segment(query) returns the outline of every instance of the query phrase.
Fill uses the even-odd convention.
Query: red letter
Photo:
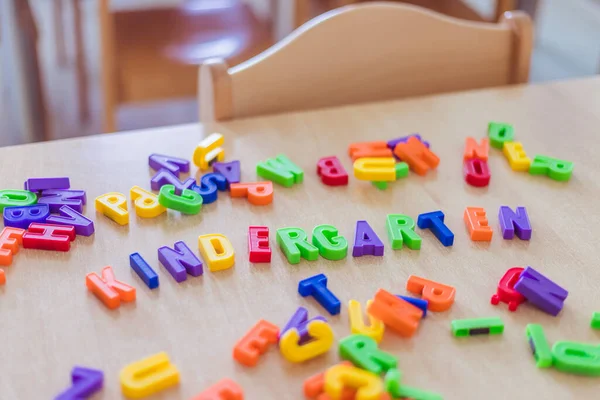
[[[269,231],[268,227],[262,226],[250,226],[248,234],[249,261],[253,263],[267,263],[271,261],[271,249],[269,243]]]
[[[516,311],[518,305],[526,301],[525,297],[515,290],[514,287],[524,269],[520,267],[514,267],[507,270],[503,277],[500,280],[497,289],[497,293],[492,296],[491,300],[491,304],[496,305],[500,302],[508,303],[510,311]]]
[[[323,183],[330,186],[339,186],[348,184],[348,174],[339,160],[335,155],[330,157],[325,157],[320,159],[317,164],[317,174],[320,176]]]
[[[23,237],[23,247],[37,249],[63,251],[69,251],[70,247],[70,242],[75,239],[75,230],[74,226],[37,223],[32,223],[24,234]]]
[[[484,187],[488,185],[491,177],[490,171],[486,161],[481,160],[476,158],[472,158],[474,159],[465,160],[463,169],[465,181],[472,186],[479,187]]]

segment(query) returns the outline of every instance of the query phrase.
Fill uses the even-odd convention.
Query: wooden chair
[[[206,59],[217,56],[223,57],[233,65],[240,63],[259,53],[273,43],[266,21],[260,21],[254,14],[250,6],[239,0],[178,0],[162,2],[135,1],[141,5],[140,9],[130,8],[120,9],[113,6],[117,3],[127,5],[128,1],[99,0],[102,83],[104,106],[104,132],[112,132],[117,129],[116,112],[119,105],[177,98],[194,97],[196,93],[197,66]]]
[[[481,15],[462,0],[387,0],[389,1],[415,5],[422,7],[450,16],[463,19],[475,21],[485,21],[489,19]],[[374,0],[291,0],[293,4],[294,20],[296,28],[325,11],[347,5],[361,3]],[[495,22],[499,21],[504,12],[516,10],[522,5],[530,12],[534,12],[536,5],[529,4],[533,2],[537,4],[537,0],[495,0],[495,12],[492,19]]]
[[[527,82],[533,41],[531,20],[526,14],[519,12],[507,12],[498,24],[472,22],[447,17],[419,7],[387,3],[371,3],[339,8],[316,18],[298,29],[282,41],[259,55],[231,69],[222,59],[213,59],[202,64],[199,71],[199,95],[201,121],[223,120],[259,115],[390,99]]]

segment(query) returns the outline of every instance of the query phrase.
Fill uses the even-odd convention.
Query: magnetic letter
[[[370,226],[367,221],[357,221],[355,233],[355,240],[353,248],[353,257],[360,257],[365,255],[384,256],[384,244]]]
[[[391,242],[392,249],[396,250],[402,248],[404,242],[408,248],[415,250],[421,249],[422,238],[414,231],[415,223],[413,219],[405,215],[397,214],[391,214],[387,216],[387,230],[389,238]]]
[[[158,257],[159,261],[168,271],[177,282],[181,282],[187,280],[187,274],[195,277],[203,274],[203,264],[182,240],[174,244],[175,250],[165,246],[158,248]]]
[[[230,268],[234,265],[234,250],[232,245],[228,238],[221,234],[208,234],[199,236],[198,240],[199,250],[209,269],[212,272],[223,270]]]
[[[146,397],[166,389],[179,383],[179,372],[176,366],[171,363],[166,353],[162,352],[130,364],[122,369],[119,376],[121,384],[122,391],[125,396],[133,398],[139,398]]]
[[[306,260],[311,261],[318,259],[319,253],[319,249],[307,241],[307,234],[300,228],[295,228],[291,227],[289,228],[281,228],[277,230],[276,236],[276,240],[281,249],[284,253],[290,264],[298,264],[301,258],[305,258]]]

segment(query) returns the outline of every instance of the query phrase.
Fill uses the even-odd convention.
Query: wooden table
[[[329,276],[329,286],[343,303],[341,315],[329,318],[338,339],[349,334],[347,303],[352,298],[365,303],[379,287],[404,295],[407,276],[414,274],[457,287],[456,301],[449,312],[428,314],[413,339],[403,339],[388,330],[380,347],[398,356],[405,384],[443,393],[447,399],[596,398],[599,380],[536,368],[525,337],[526,323],[542,323],[551,344],[560,339],[598,343],[600,334],[589,327],[592,312],[600,310],[597,238],[600,233],[598,131],[600,124],[600,77],[576,81],[480,91],[243,120],[212,126],[189,125],[0,149],[2,188],[20,188],[27,177],[70,175],[73,188],[87,189],[88,203],[85,214],[95,219],[96,233],[92,238],[78,237],[68,254],[22,249],[6,272],[7,284],[0,289],[2,361],[0,365],[0,392],[5,399],[49,398],[70,385],[70,369],[77,364],[105,371],[105,391],[93,399],[121,399],[118,375],[124,365],[164,350],[181,372],[181,384],[152,399],[188,399],[225,376],[243,385],[247,399],[301,399],[303,379],[338,361],[337,350],[299,366],[285,361],[273,347],[253,370],[236,364],[231,355],[234,343],[261,317],[282,327],[298,306],[306,306],[313,315],[325,312],[314,300],[298,296],[297,281],[321,272]],[[243,181],[255,181],[255,163],[282,152],[305,170],[305,182],[288,189],[277,186],[272,206],[259,207],[221,193],[218,202],[204,206],[199,216],[185,216],[170,211],[156,219],[142,220],[132,213],[129,225],[122,227],[94,211],[93,198],[109,191],[127,192],[135,184],[149,189],[148,155],[155,152],[189,158],[199,139],[215,130],[226,135],[226,158],[241,160]],[[336,154],[350,172],[351,164],[346,152],[350,142],[392,138],[419,131],[442,159],[437,171],[422,178],[413,174],[382,192],[354,178],[347,187],[326,187],[314,174],[318,158]],[[512,122],[529,155],[544,154],[576,162],[572,181],[563,183],[512,171],[499,150],[491,149],[492,184],[486,189],[467,187],[462,176],[462,152],[466,136],[484,137],[489,120]],[[323,260],[290,265],[275,244],[275,230],[286,226],[302,227],[309,233],[318,224],[334,224],[352,245],[356,220],[366,219],[386,244],[385,257],[347,258],[339,263]],[[157,248],[181,240],[196,250],[198,235],[223,232],[236,249],[236,265],[232,269],[176,283],[157,262]],[[514,314],[504,305],[490,306],[490,299],[503,272],[516,265],[534,267],[570,291],[564,310],[556,319],[524,303]],[[456,233],[455,246],[445,249],[429,231],[417,231],[424,237],[421,251],[391,250],[385,228],[386,214],[404,213],[413,217],[439,208],[445,212],[447,225]],[[118,278],[137,287],[137,302],[110,311],[85,289],[85,274],[111,264]],[[500,205],[527,207],[534,229],[532,241],[503,240],[498,230],[497,212]],[[455,339],[450,332],[450,320],[500,315],[507,326],[502,336]],[[271,227],[272,264],[252,265],[247,261],[247,228],[260,223]],[[470,242],[462,217],[466,206],[484,206],[495,231],[491,244]],[[150,291],[129,267],[128,255],[139,251],[160,274],[161,287]]]

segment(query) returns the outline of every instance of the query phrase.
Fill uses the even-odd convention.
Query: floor
[[[589,75],[600,73],[600,0],[539,0],[539,9],[536,18],[536,41],[532,60],[531,81],[538,82],[564,79]],[[489,0],[466,0],[470,5],[481,13],[491,15],[493,11],[493,2]]]
[[[30,0],[38,22],[40,34],[40,52],[45,88],[50,111],[50,123],[51,137],[57,139],[94,134],[101,131],[101,113],[102,109],[99,62],[99,38],[95,0],[81,0],[88,76],[90,85],[89,100],[90,113],[88,121],[80,121],[78,109],[79,105],[75,75],[75,56],[73,47],[71,7],[65,7],[62,23],[67,36],[67,63],[62,66],[58,63],[53,35],[52,0]],[[536,82],[597,74],[600,67],[600,0],[540,0],[540,8],[537,16],[536,43],[532,64],[531,81]],[[127,130],[197,121],[197,107],[194,98],[122,106],[118,113],[118,130]],[[19,138],[10,135],[10,112],[5,112],[11,99],[4,89],[1,94],[4,103],[3,128],[5,133],[0,135],[0,145],[19,143]],[[481,12],[492,12],[493,0],[466,0]]]

